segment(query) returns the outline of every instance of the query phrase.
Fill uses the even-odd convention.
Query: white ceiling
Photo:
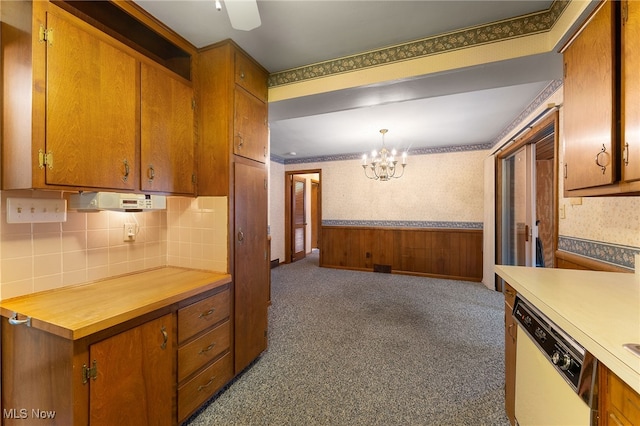
[[[402,148],[417,148],[485,144],[494,140],[552,80],[562,78],[562,55],[554,52],[399,81],[270,103],[271,153],[284,158],[294,158],[289,152],[297,152],[295,158],[368,152],[381,144],[380,128],[388,128],[387,145]],[[505,1],[358,0],[354,1],[280,0],[259,0],[258,4],[262,25],[251,31],[232,30],[224,9],[217,12],[214,0],[135,0],[138,4],[197,47],[202,47],[230,37],[271,73],[420,39],[451,31],[548,9],[553,1]]]

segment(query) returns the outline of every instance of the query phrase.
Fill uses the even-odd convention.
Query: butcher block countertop
[[[496,273],[512,286],[516,292],[527,300],[559,326],[638,393],[640,393],[640,356],[625,348],[624,344],[640,344],[640,275],[631,273],[622,273],[496,265]]]
[[[167,267],[80,285],[65,287],[4,300],[0,302],[0,315],[8,319],[18,312],[18,319],[31,316],[31,326],[60,336],[67,339],[76,340],[170,305],[201,293],[221,286],[231,281],[230,275],[197,270]]]

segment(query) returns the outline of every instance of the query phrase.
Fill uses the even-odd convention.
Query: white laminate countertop
[[[640,356],[623,347],[627,343],[640,344],[640,275],[631,273],[621,273],[514,266],[496,265],[496,273],[512,286],[516,292],[536,307],[637,392],[640,393]]]

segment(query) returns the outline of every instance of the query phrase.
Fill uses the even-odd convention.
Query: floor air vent
[[[373,270],[374,272],[385,273],[391,273],[391,265],[374,264],[373,266]]]

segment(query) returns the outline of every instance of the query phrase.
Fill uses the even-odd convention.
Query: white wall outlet
[[[136,240],[137,232],[138,234],[138,225],[135,223],[125,223],[124,226],[123,240],[126,242],[132,242]]]
[[[7,214],[7,223],[38,223],[61,222],[66,222],[67,218],[66,200],[62,199],[21,198],[7,198],[6,206]]]

